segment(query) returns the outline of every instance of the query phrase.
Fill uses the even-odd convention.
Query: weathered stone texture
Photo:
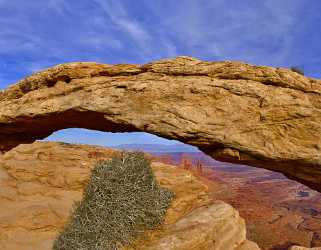
[[[83,190],[90,173],[91,168],[97,160],[110,158],[114,151],[105,148],[82,145],[73,145],[49,142],[36,142],[29,145],[21,145],[0,157],[0,250],[51,250],[53,241],[66,222],[72,210],[72,203],[81,199]],[[236,210],[226,203],[218,201],[212,201],[209,197],[208,187],[198,178],[186,170],[172,166],[154,162],[152,166],[156,177],[160,184],[175,192],[175,197],[166,215],[162,230],[150,232],[147,238],[139,242],[139,250],[157,249],[176,250],[206,249],[221,250],[258,250],[257,244],[246,241],[246,232],[245,223]]]
[[[205,62],[187,57],[179,57],[174,59],[163,60],[144,65],[110,65],[91,63],[72,63],[60,65],[28,77],[0,93],[0,151],[7,151],[21,143],[30,143],[37,139],[45,138],[53,132],[60,129],[76,127],[115,132],[130,131],[144,131],[171,139],[175,139],[196,146],[218,160],[261,167],[280,172],[321,192],[321,81],[306,77],[287,69],[251,65],[239,62]]]

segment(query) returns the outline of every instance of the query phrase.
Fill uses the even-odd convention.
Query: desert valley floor
[[[309,247],[321,247],[321,194],[297,182],[288,179],[281,174],[263,169],[251,167],[243,165],[237,165],[215,161],[200,152],[186,152],[184,153],[155,153],[155,155],[165,155],[173,160],[174,164],[179,164],[183,155],[188,156],[194,160],[200,159],[207,167],[203,169],[203,178],[212,189],[211,193],[215,199],[222,200],[232,205],[239,211],[241,216],[246,220],[247,226],[248,238],[259,244],[262,249],[277,250],[283,250],[287,249],[294,244]]]

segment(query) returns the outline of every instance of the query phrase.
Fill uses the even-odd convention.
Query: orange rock
[[[0,92],[0,151],[4,152],[22,143],[29,143],[46,137],[55,131],[65,128],[75,127],[115,132],[143,131],[156,134],[171,139],[176,139],[198,147],[209,155],[219,160],[250,165],[278,171],[316,190],[321,191],[321,81],[303,76],[288,69],[252,65],[239,62],[205,62],[189,57],[178,57],[173,59],[162,60],[143,65],[112,65],[92,63],[72,63],[59,65],[26,78],[5,90]]]
[[[81,199],[84,186],[89,177],[90,171],[96,161],[104,158],[108,159],[115,152],[106,148],[82,145],[76,145],[48,142],[37,142],[27,145],[21,145],[0,157],[0,250],[48,250],[52,248],[53,241],[66,222],[68,217],[72,211],[73,202]],[[140,242],[139,250],[155,249],[178,250],[200,249],[229,250],[237,249],[255,250],[259,249],[256,244],[247,242],[246,235],[245,223],[236,210],[226,203],[218,201],[214,202],[209,198],[208,187],[198,178],[186,170],[169,165],[153,162],[152,167],[160,184],[174,191],[176,196],[166,215],[163,229],[150,232],[147,240]]]

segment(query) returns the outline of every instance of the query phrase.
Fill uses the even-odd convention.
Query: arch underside
[[[55,131],[67,128],[83,128],[111,132],[130,132],[139,131],[151,133],[169,139],[173,139],[195,146],[217,160],[260,167],[279,172],[320,192],[321,184],[321,85],[319,80],[307,78],[289,70],[255,66],[237,62],[203,62],[192,58],[181,57],[174,59],[164,60],[144,65],[112,65],[89,63],[75,63],[60,65],[28,77],[0,93],[0,151],[5,152],[22,143],[31,143],[36,140],[45,138]]]

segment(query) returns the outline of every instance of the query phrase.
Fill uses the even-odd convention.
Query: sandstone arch
[[[56,130],[75,127],[115,132],[132,131],[143,131],[196,146],[218,160],[261,167],[284,173],[288,177],[305,184],[316,190],[321,191],[321,81],[303,76],[287,69],[258,66],[237,62],[205,62],[189,57],[180,57],[172,59],[163,60],[143,65],[113,65],[90,63],[72,63],[60,65],[33,75],[24,79],[0,93],[0,151],[5,152],[22,143],[30,143],[37,139],[45,138]]]

